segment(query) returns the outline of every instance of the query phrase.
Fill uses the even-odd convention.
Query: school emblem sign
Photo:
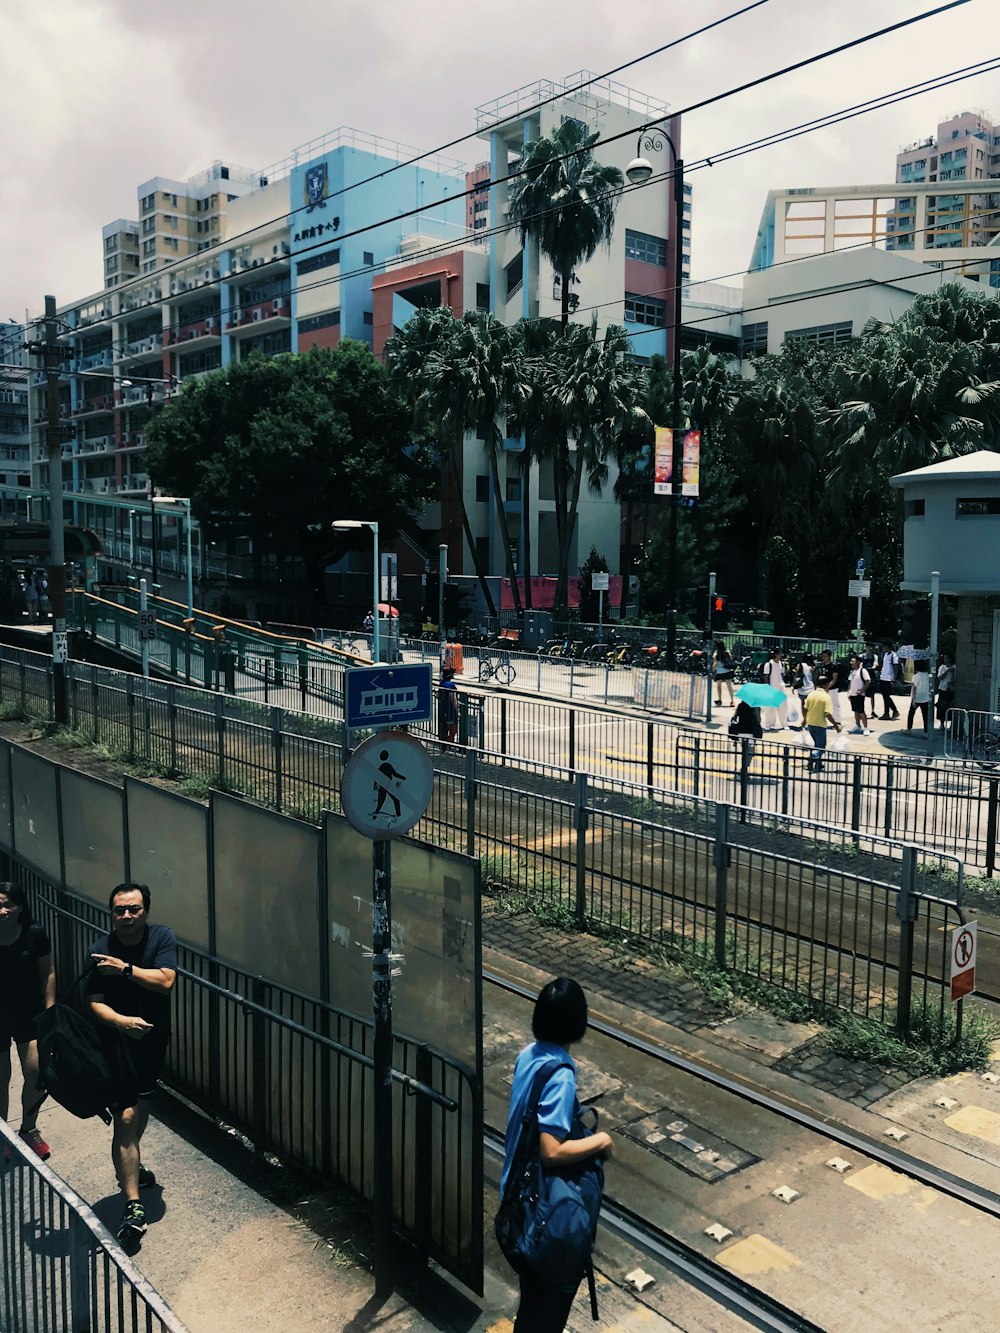
[[[307,214],[318,208],[325,208],[329,192],[328,171],[328,165],[325,161],[307,169],[305,176],[305,199]]]

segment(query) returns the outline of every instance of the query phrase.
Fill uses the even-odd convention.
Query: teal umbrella
[[[784,691],[765,683],[750,682],[742,685],[735,693],[736,697],[744,701],[752,707],[778,707],[788,698]]]

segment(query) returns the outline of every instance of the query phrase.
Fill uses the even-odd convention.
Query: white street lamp
[[[330,525],[337,530],[346,530],[370,528],[373,534],[373,643],[372,655],[374,662],[380,662],[379,615],[380,589],[379,545],[378,533],[379,526],[377,521],[344,519],[335,521]]]

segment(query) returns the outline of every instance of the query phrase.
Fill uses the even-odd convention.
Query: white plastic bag
[[[804,727],[797,735],[793,743],[803,748],[810,749],[815,745],[811,734]]]
[[[843,734],[838,734],[829,747],[833,751],[843,753],[848,753],[851,749],[851,744],[849,738]]]
[[[788,728],[797,728],[802,726],[802,717],[794,698],[788,704],[786,724]]]

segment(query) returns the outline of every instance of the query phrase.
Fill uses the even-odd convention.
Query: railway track
[[[756,1238],[758,1215],[761,1230],[782,1227],[787,1238],[789,1217],[760,1186],[800,1165],[797,1187],[814,1204],[810,1225],[821,1232],[847,1201],[846,1215],[857,1211],[859,1191],[841,1189],[845,1182],[859,1185],[867,1175],[889,1199],[910,1197],[901,1232],[901,1203],[893,1220],[878,1218],[870,1235],[856,1234],[853,1222],[839,1239],[843,1254],[828,1250],[824,1265],[844,1268],[842,1282],[859,1284],[858,1272],[874,1274],[894,1256],[898,1263],[912,1209],[918,1208],[938,1226],[959,1227],[991,1253],[1000,1239],[1000,1192],[816,1111],[763,1091],[695,1059],[685,1058],[652,1037],[614,1025],[594,1013],[579,1056],[582,1097],[604,1107],[602,1125],[615,1135],[616,1157],[609,1175],[601,1235],[613,1237],[635,1256],[690,1286],[751,1327],[769,1330],[939,1328],[942,1324],[922,1322],[919,1308],[900,1322],[867,1308],[865,1321],[835,1318],[837,1283],[794,1282],[786,1272],[757,1278],[727,1261],[727,1251]],[[753,1148],[753,1160],[732,1177],[726,1196],[713,1195],[719,1183],[702,1181],[700,1185],[644,1155],[630,1111],[647,1111],[653,1087],[673,1106],[704,1107],[703,1119],[717,1134],[738,1137]],[[492,998],[486,1009],[500,1009],[523,1032],[536,994],[510,977],[484,971]],[[725,1249],[703,1241],[704,1219],[729,1211]],[[590,1046],[601,1042],[596,1064],[603,1073],[605,1090],[591,1097],[587,1085]],[[964,1278],[958,1261],[938,1266],[926,1281],[954,1282],[958,1300]],[[607,1091],[612,1070],[634,1080],[638,1105],[629,1108],[630,1092]],[[493,1119],[497,1119],[507,1085],[498,1090],[487,1066],[487,1085],[493,1084]],[[790,1255],[796,1270],[808,1278],[816,1260]],[[501,1152],[502,1133],[494,1126],[486,1140],[491,1153]],[[823,1169],[833,1160],[855,1176],[851,1179]],[[816,1250],[817,1237],[803,1236],[795,1249]],[[693,1126],[687,1133],[711,1143],[711,1133]],[[833,1147],[850,1156],[850,1164],[827,1157]],[[863,1246],[861,1269],[852,1262],[852,1246]],[[886,1207],[882,1195],[874,1190],[870,1210]],[[926,1234],[928,1250],[938,1244],[935,1234]],[[769,1178],[767,1168],[772,1161],[782,1163]],[[692,1234],[692,1216],[699,1218],[698,1233]],[[653,1303],[654,1288],[641,1298]],[[731,1220],[743,1208],[740,1226]],[[806,1213],[798,1213],[793,1234]],[[970,1281],[975,1264],[968,1255]],[[747,1194],[756,1196],[748,1211]]]

